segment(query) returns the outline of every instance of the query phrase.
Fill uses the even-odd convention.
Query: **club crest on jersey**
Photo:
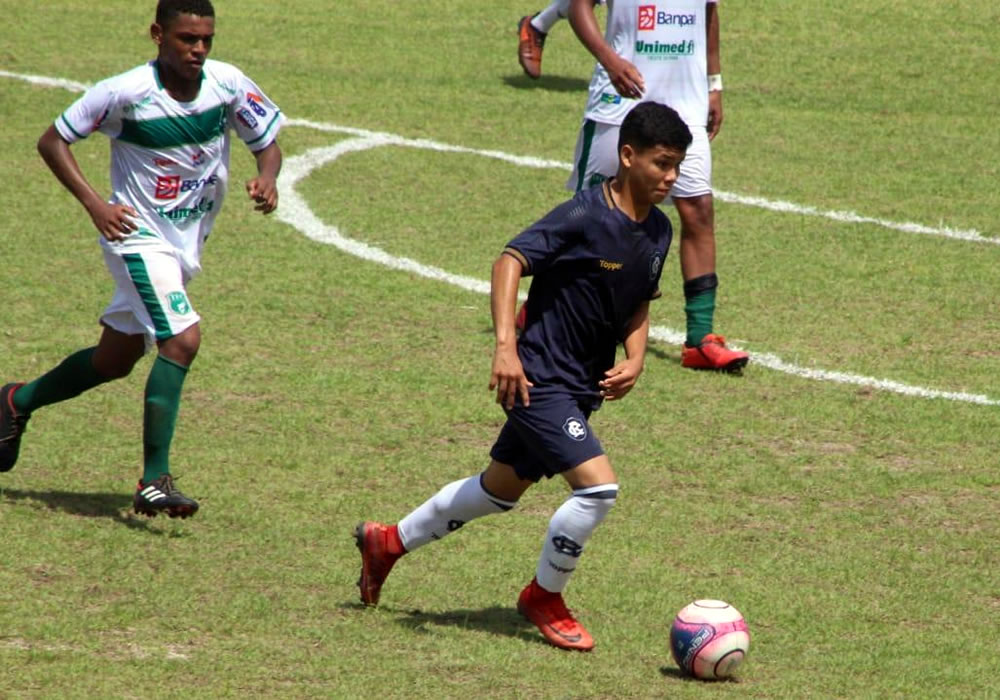
[[[583,441],[587,436],[587,431],[586,424],[579,418],[571,416],[572,417],[567,418],[563,426],[563,429],[567,436],[576,441]]]
[[[660,251],[655,251],[650,260],[650,280],[652,281],[656,279],[662,266],[663,257]]]

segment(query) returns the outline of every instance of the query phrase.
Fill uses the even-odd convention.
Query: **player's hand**
[[[138,213],[130,206],[122,204],[113,204],[102,202],[89,212],[96,228],[105,239],[111,242],[123,240],[137,230],[138,226],[134,219],[138,217]]]
[[[260,211],[265,215],[271,213],[277,208],[278,196],[278,192],[275,179],[263,176],[259,176],[246,182],[246,189],[249,196],[256,203],[255,210]]]
[[[620,57],[616,56],[614,61],[605,67],[612,83],[618,93],[623,97],[634,99],[641,98],[645,89],[644,82],[641,72],[630,62]]]
[[[534,386],[527,378],[515,348],[502,348],[498,346],[495,352],[489,388],[492,392],[496,388],[496,402],[504,406],[508,410],[513,408],[516,397],[520,397],[522,405],[526,407],[530,404],[529,388]]]
[[[605,372],[605,379],[599,382],[600,395],[607,400],[611,401],[623,398],[635,385],[637,380],[643,369],[643,362],[626,359]]]
[[[710,141],[717,135],[721,127],[723,120],[722,95],[722,90],[717,91],[712,91],[708,93],[709,99],[709,105],[707,127],[708,137]]]

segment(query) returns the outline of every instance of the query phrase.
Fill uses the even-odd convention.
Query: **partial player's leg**
[[[169,467],[169,452],[176,424],[184,381],[200,345],[200,325],[196,323],[174,336],[159,343],[159,351],[148,376],[144,394],[143,440],[144,454],[144,469],[134,497],[135,512],[153,517],[160,512],[165,512],[171,517],[187,518],[197,512],[199,504],[176,488]]]
[[[537,80],[541,74],[541,63],[545,40],[549,31],[555,23],[567,16],[570,0],[554,0],[544,9],[532,16],[523,16],[520,20],[518,26],[518,60],[526,75]]]
[[[142,356],[143,338],[119,333],[105,327],[99,345],[81,350],[65,358],[59,365],[40,377],[26,384],[9,384],[0,388],[0,471],[8,471],[14,467],[18,457],[21,438],[31,414],[40,408],[71,399],[92,388],[109,381],[127,376],[138,359]],[[109,357],[108,349],[113,346],[115,350],[113,357]]]
[[[570,650],[589,651],[595,645],[592,636],[573,616],[565,604],[562,594],[592,533],[614,505],[618,491],[617,480],[606,455],[601,454],[562,474],[572,488],[572,494],[552,516],[534,579],[522,592],[518,601],[518,610],[537,626],[547,641],[560,648]]]
[[[200,317],[190,303],[185,290],[186,277],[176,253],[168,247],[151,246],[138,239],[133,247],[123,247],[121,254],[105,251],[105,261],[117,284],[115,295],[102,317],[104,325],[128,333],[142,333],[156,343],[158,351],[147,379],[144,395],[143,444],[143,475],[137,486],[133,500],[134,512],[153,517],[162,511],[171,517],[188,517],[198,511],[198,503],[177,490],[169,468],[169,451],[176,423],[184,380],[200,345]]]
[[[690,368],[738,372],[747,364],[749,357],[747,353],[727,348],[723,337],[712,332],[718,280],[716,273],[716,245],[714,219],[714,201],[711,188],[711,153],[705,128],[691,128],[693,141],[680,168],[680,175],[671,192],[680,222],[681,233],[680,254],[684,286],[687,335],[682,354],[682,366]]]
[[[359,523],[354,532],[355,541],[362,557],[362,567],[358,584],[362,602],[373,607],[378,603],[382,586],[397,560],[405,554],[433,541],[442,539],[472,520],[487,515],[505,512],[513,508],[520,496],[533,482],[519,479],[511,466],[493,461],[483,473],[450,483],[395,525],[386,525],[372,520]]]

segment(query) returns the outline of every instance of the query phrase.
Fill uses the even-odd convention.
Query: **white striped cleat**
[[[199,510],[199,504],[176,489],[173,483],[173,477],[168,473],[146,484],[139,480],[133,501],[134,511],[138,514],[154,517],[163,511],[171,518],[179,517],[183,519],[193,515]]]

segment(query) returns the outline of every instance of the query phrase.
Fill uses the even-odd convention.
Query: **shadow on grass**
[[[495,606],[478,610],[466,609],[435,613],[418,610],[398,611],[401,616],[396,620],[400,624],[413,630],[419,632],[428,625],[447,626],[479,630],[493,634],[514,637],[526,641],[548,645],[539,634],[535,626],[510,607]]]
[[[670,667],[664,666],[659,669],[662,676],[674,679],[681,681],[697,683],[721,684],[726,683],[740,683],[738,677],[731,677],[713,680],[704,680],[696,678],[683,672],[678,667]]]
[[[6,501],[31,501],[42,504],[48,509],[82,517],[109,518],[132,529],[145,531],[151,534],[161,535],[168,534],[158,530],[150,529],[148,523],[128,514],[127,510],[131,505],[131,496],[119,493],[87,493],[60,491],[37,491],[5,488],[0,490],[0,495]]]
[[[381,604],[377,610],[394,615],[397,623],[418,633],[427,631],[429,625],[477,630],[496,635],[502,635],[516,638],[529,642],[549,646],[547,642],[542,638],[533,624],[522,617],[514,608],[495,606],[478,610],[464,609],[442,612],[427,612],[417,609],[404,610]],[[360,603],[343,604],[344,608],[366,611],[370,609]]]
[[[503,76],[503,82],[509,87],[524,90],[545,90],[555,92],[565,92],[584,93],[589,87],[589,78],[569,77],[554,75],[543,75],[537,80],[532,79],[523,74]]]

